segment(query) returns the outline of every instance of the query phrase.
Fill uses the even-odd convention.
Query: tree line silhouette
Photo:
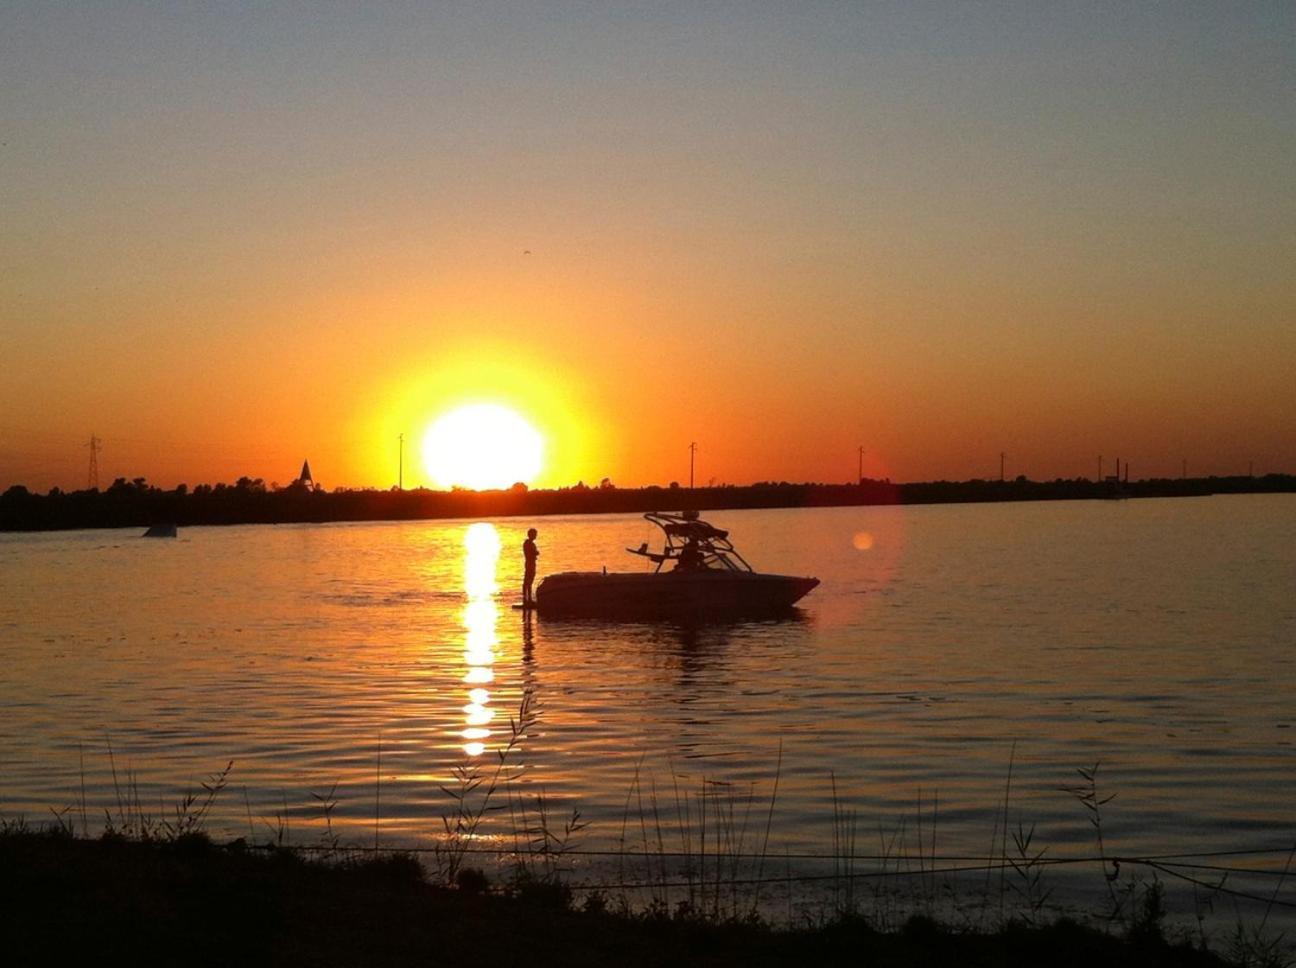
[[[260,478],[241,477],[234,483],[164,489],[147,483],[146,478],[118,478],[108,488],[65,492],[55,487],[42,496],[16,484],[0,495],[0,530],[19,531],[150,526],[166,522],[177,526],[559,515],[682,509],[705,510],[1190,496],[1235,493],[1296,492],[1296,475],[1270,474],[1258,477],[1159,478],[1122,482],[1081,479],[943,481],[895,484],[890,481],[866,479],[857,484],[767,482],[690,488],[677,485],[618,488],[606,477],[596,487],[582,483],[558,489],[530,489],[520,482],[505,490],[427,490],[325,489],[298,481],[285,487],[269,486]]]

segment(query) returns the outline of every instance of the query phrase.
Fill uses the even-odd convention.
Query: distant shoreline
[[[270,490],[259,480],[241,479],[235,484],[165,490],[148,485],[142,478],[130,482],[119,479],[106,489],[37,494],[17,485],[0,494],[0,531],[37,531],[134,527],[146,528],[162,522],[179,526],[524,517],[693,509],[698,511],[790,508],[1179,497],[1251,493],[1296,493],[1296,474],[1270,474],[1258,477],[1243,476],[1123,481],[1059,480],[1049,481],[1013,480],[901,483],[867,479],[858,484],[764,483],[743,486],[622,488],[577,486],[550,490],[531,490],[521,486],[499,491],[363,490],[324,491],[299,484]]]

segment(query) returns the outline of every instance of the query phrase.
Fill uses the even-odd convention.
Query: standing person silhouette
[[[532,609],[535,605],[532,587],[536,572],[536,562],[540,554],[535,541],[538,532],[534,527],[527,531],[527,538],[523,543],[522,547],[524,558],[523,595],[523,609]]]

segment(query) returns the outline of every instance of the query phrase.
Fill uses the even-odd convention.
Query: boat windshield
[[[715,527],[699,518],[696,511],[676,513],[653,512],[645,513],[644,518],[661,528],[665,537],[664,548],[659,552],[650,551],[646,542],[637,549],[626,549],[632,553],[645,557],[655,564],[655,571],[660,572],[667,562],[673,562],[673,570],[725,570],[750,573],[752,569],[728,540],[729,532]]]

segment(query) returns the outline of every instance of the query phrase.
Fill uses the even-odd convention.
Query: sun
[[[427,429],[422,442],[422,454],[425,468],[435,483],[444,488],[457,486],[480,490],[506,488],[517,482],[530,483],[542,470],[544,446],[542,435],[515,410],[496,404],[473,404],[460,407],[442,415]]]

